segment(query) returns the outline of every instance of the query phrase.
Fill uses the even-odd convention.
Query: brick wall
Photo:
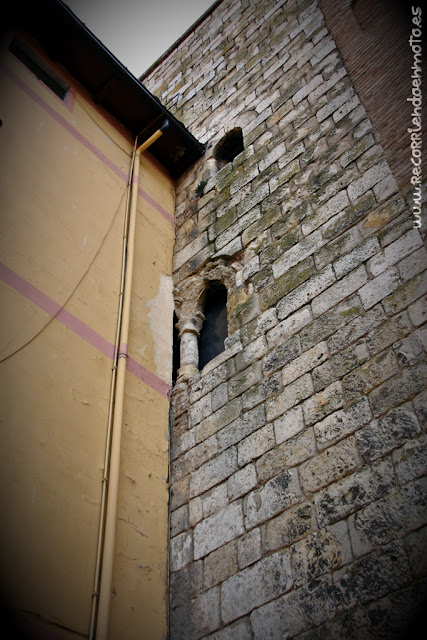
[[[412,104],[406,100],[411,94],[411,67],[414,63],[409,41],[413,25],[411,6],[418,5],[402,0],[319,0],[320,8],[324,13],[327,24],[332,33],[356,88],[372,121],[389,163],[401,189],[405,193],[409,190],[411,173],[409,134],[406,129],[411,126]],[[426,65],[422,65],[424,86],[427,81]],[[424,153],[424,176],[427,171],[427,157]],[[424,139],[427,134],[427,128],[424,117]]]
[[[425,468],[425,331],[426,256],[420,231],[414,227],[409,205],[391,170],[380,142],[316,2],[309,0],[224,0],[144,81],[206,146],[206,156],[177,183],[174,295],[184,357],[172,397],[170,591],[171,640],[321,639],[400,639],[426,595],[426,500],[423,491]],[[203,320],[203,292],[209,282],[221,280],[227,286],[229,335],[225,351],[198,372],[195,366],[196,337]],[[242,128],[245,149],[218,172],[213,151],[224,135],[236,127]]]

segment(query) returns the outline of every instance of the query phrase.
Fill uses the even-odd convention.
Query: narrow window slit
[[[224,341],[228,335],[227,314],[227,291],[224,285],[219,282],[212,282],[205,292],[204,309],[203,311],[205,318],[200,334],[199,343],[199,371],[209,362],[218,355],[224,351],[225,347]]]

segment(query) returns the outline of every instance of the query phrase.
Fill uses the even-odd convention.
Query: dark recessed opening
[[[60,76],[51,69],[48,64],[27,45],[15,37],[10,44],[9,49],[29,70],[58,96],[63,101],[69,89],[69,87]]]
[[[218,355],[224,351],[225,347],[224,343],[225,339],[228,335],[227,312],[227,291],[224,285],[218,281],[210,284],[205,293],[204,313],[205,319],[200,335],[199,342],[199,369],[201,369],[209,362]]]
[[[235,128],[224,136],[215,149],[214,156],[217,162],[218,169],[233,161],[236,156],[244,150],[242,130],[241,128]]]

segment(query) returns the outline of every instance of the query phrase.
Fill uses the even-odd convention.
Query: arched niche
[[[239,126],[230,131],[219,141],[214,150],[214,156],[218,170],[234,160],[234,158],[242,152],[244,148],[242,129]]]

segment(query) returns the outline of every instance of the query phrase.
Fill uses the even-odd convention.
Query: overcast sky
[[[77,16],[128,69],[137,78],[154,62],[213,4],[213,0],[63,0]]]

